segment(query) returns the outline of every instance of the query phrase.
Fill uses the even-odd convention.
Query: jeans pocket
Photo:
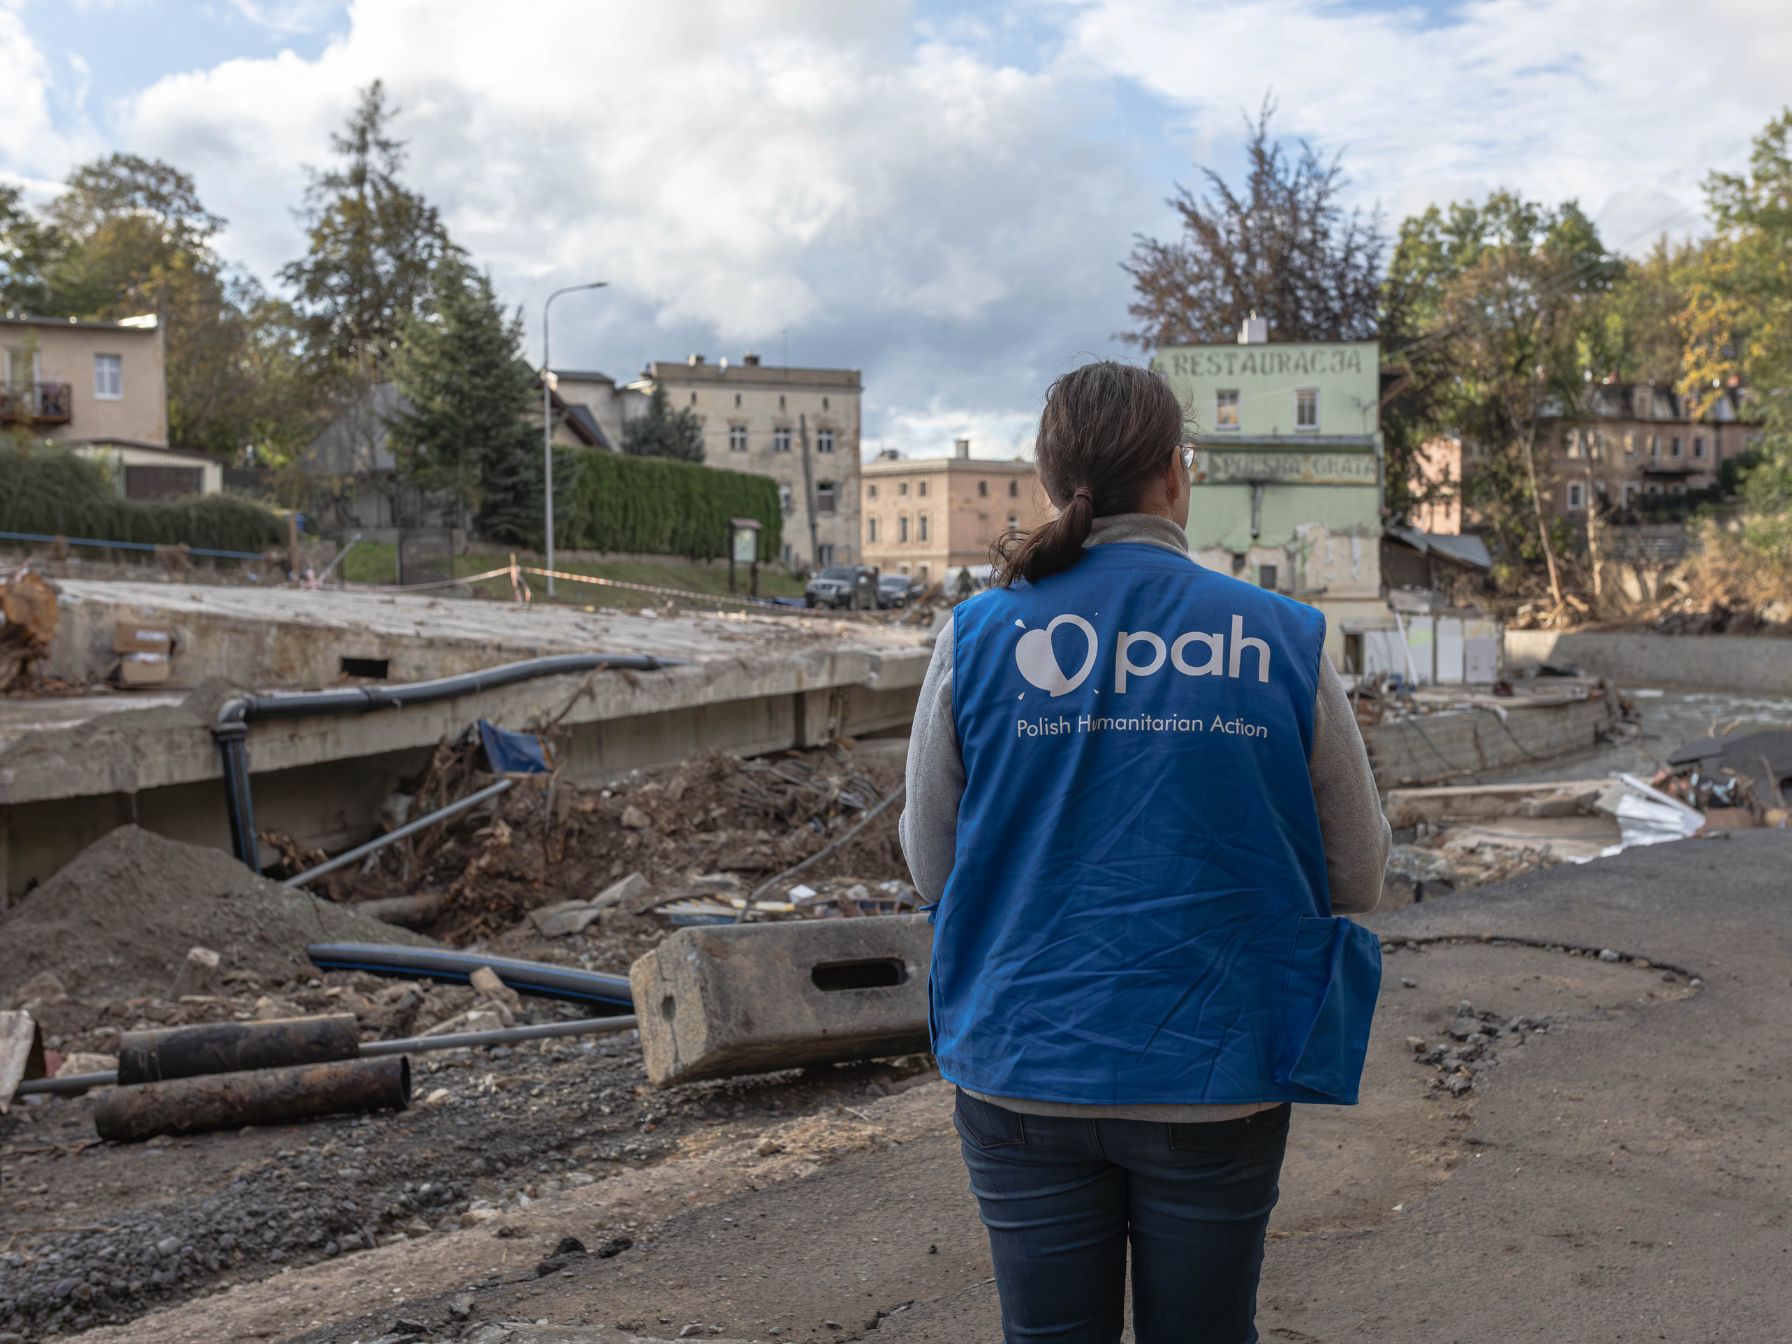
[[[986,1149],[1022,1145],[1026,1142],[1024,1116],[1000,1106],[976,1099],[960,1089],[955,1092],[954,1125],[962,1139],[977,1147]]]
[[[1288,1103],[1267,1110],[1225,1121],[1177,1123],[1168,1124],[1168,1147],[1174,1152],[1212,1157],[1225,1157],[1251,1152],[1262,1146],[1280,1141],[1288,1130],[1292,1109]]]

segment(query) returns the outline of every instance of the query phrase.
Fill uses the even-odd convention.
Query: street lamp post
[[[548,597],[555,595],[554,515],[554,501],[552,439],[552,400],[553,376],[551,372],[549,318],[552,302],[563,294],[606,287],[607,283],[599,281],[564,287],[551,293],[543,304],[543,364],[542,368],[544,436],[546,558]]]

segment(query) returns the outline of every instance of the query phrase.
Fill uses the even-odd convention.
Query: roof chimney
[[[743,364],[748,367],[759,367],[761,360],[759,353],[749,352],[743,356]]]
[[[689,366],[699,366],[705,364],[705,355],[698,353],[693,353],[687,356],[687,362]]]
[[[955,440],[954,451],[955,458],[959,460],[968,460],[970,456],[970,440],[966,438],[959,438]]]
[[[1237,342],[1242,345],[1261,344],[1267,343],[1267,321],[1254,312],[1241,324]]]

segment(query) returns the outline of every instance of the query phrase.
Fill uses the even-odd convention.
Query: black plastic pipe
[[[662,659],[653,655],[596,653],[552,655],[518,661],[464,674],[411,683],[348,687],[322,691],[282,692],[231,697],[221,705],[213,729],[222,760],[233,851],[243,864],[259,872],[259,862],[246,743],[247,723],[250,719],[357,713],[429,703],[490,690],[541,677],[572,674],[603,669],[653,670],[689,664],[687,659]]]
[[[357,971],[395,978],[428,979],[444,983],[467,983],[478,968],[490,968],[502,983],[519,993],[573,1002],[599,1004],[633,1011],[633,1001],[627,976],[530,961],[422,947],[350,943],[318,943],[306,948],[312,963],[321,970]]]

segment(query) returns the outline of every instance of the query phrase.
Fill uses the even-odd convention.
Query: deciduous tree
[[[1369,340],[1377,336],[1383,262],[1388,244],[1378,213],[1345,208],[1340,199],[1346,184],[1340,155],[1325,160],[1304,140],[1292,154],[1270,133],[1275,105],[1267,98],[1249,131],[1246,181],[1237,190],[1212,168],[1202,168],[1207,190],[1201,195],[1179,184],[1167,202],[1180,218],[1180,235],[1166,240],[1137,235],[1132,253],[1122,267],[1133,279],[1137,299],[1128,307],[1136,326],[1123,337],[1143,348],[1233,340],[1243,320],[1255,313],[1267,319],[1271,340]]]

